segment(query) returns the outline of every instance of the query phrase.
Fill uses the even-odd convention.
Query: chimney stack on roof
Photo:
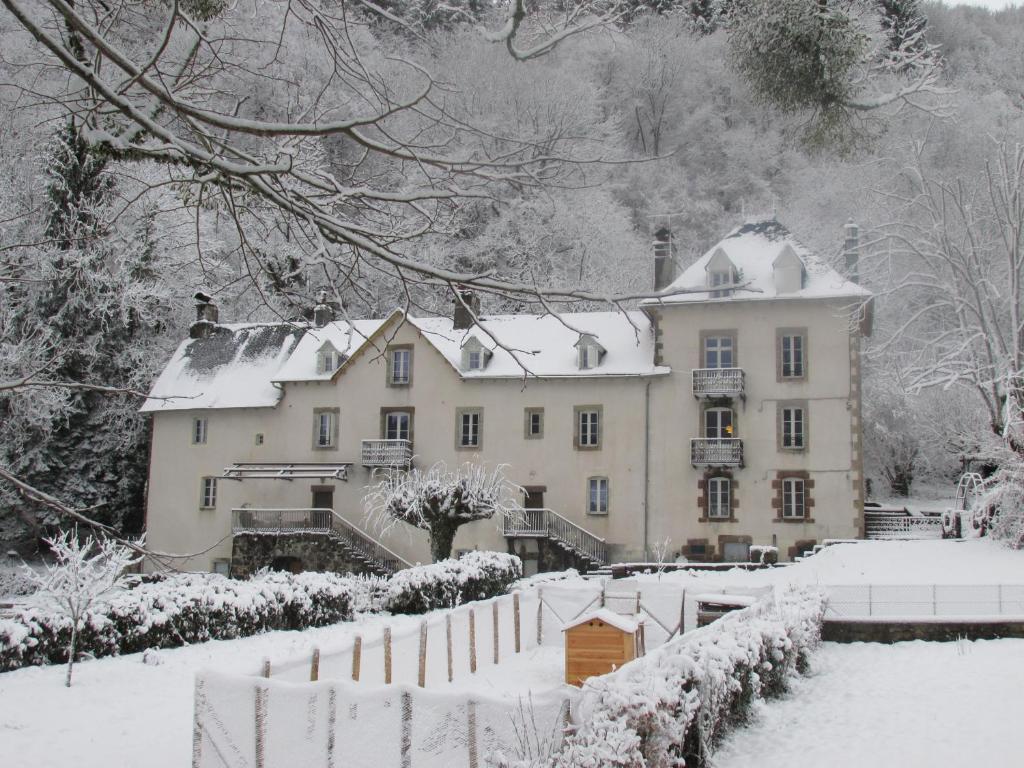
[[[453,302],[454,307],[453,316],[453,329],[460,330],[468,329],[473,326],[480,314],[480,300],[475,291],[465,287],[458,287],[457,295]]]
[[[190,337],[194,339],[205,338],[212,336],[219,318],[218,309],[211,296],[201,290],[194,294],[196,313],[196,319],[190,327]]]
[[[851,217],[844,226],[844,245],[843,249],[845,258],[845,266],[847,278],[852,282],[859,283],[859,227]]]
[[[317,293],[316,299],[317,303],[314,308],[313,315],[313,320],[315,327],[322,328],[334,320],[334,311],[328,299],[328,294],[326,290],[322,290]]]
[[[654,290],[659,291],[665,289],[675,281],[676,277],[675,244],[671,231],[668,227],[663,227],[655,232],[653,245],[654,257]]]

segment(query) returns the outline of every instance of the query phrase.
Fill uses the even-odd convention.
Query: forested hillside
[[[990,12],[908,0],[865,3],[852,22],[837,13],[814,42],[827,55],[778,62],[769,55],[781,42],[798,43],[806,2],[739,0],[595,6],[579,18],[559,5],[525,36],[511,37],[503,6],[434,2],[254,4],[231,6],[212,0],[190,0],[164,32],[160,3],[127,4],[116,21],[98,14],[82,24],[39,22],[71,52],[59,65],[13,1],[0,11],[0,393],[0,467],[61,501],[128,532],[141,526],[148,439],[138,397],[188,330],[195,290],[211,292],[225,321],[304,317],[323,288],[350,318],[379,316],[398,305],[419,313],[450,312],[452,284],[470,274],[484,291],[484,312],[543,311],[543,307],[604,307],[603,297],[640,295],[652,288],[651,238],[658,226],[671,227],[683,267],[748,214],[772,211],[809,245],[838,264],[843,222],[852,217],[862,226],[862,275],[878,295],[866,393],[867,436],[875,479],[954,473],[959,452],[985,453],[976,436],[1006,431],[1000,411],[1019,389],[1013,379],[987,401],[976,394],[1013,369],[964,357],[962,343],[916,311],[949,290],[915,277],[932,270],[921,242],[961,236],[973,226],[997,248],[999,202],[989,195],[1002,163],[1020,192],[1019,145],[1024,143],[1024,10]],[[23,544],[58,518],[54,507],[0,482],[0,539]],[[921,207],[927,179],[963,190],[970,211],[956,223],[947,201]],[[109,71],[122,49],[152,64],[133,74]],[[153,82],[151,112],[125,96]],[[367,114],[375,118],[326,130],[323,125]],[[866,23],[870,36],[848,35],[845,23]],[[543,29],[573,30],[548,46]],[[202,52],[202,38],[220,40],[217,56]],[[988,366],[985,381],[969,379],[971,367]],[[281,121],[309,129],[270,132]],[[75,382],[89,387],[44,386],[47,382]]]

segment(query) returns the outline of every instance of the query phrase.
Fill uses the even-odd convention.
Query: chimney
[[[458,298],[453,300],[454,309],[453,316],[453,330],[463,330],[472,327],[475,323],[480,314],[480,300],[476,293],[468,288],[460,287],[458,291]]]
[[[663,227],[655,232],[653,245],[654,257],[654,290],[659,291],[665,289],[676,279],[675,245],[670,228]]]
[[[322,290],[317,293],[316,299],[317,303],[314,308],[313,315],[313,322],[315,327],[321,328],[334,320],[334,311],[328,300],[328,294],[326,290]]]
[[[847,278],[854,283],[859,283],[859,226],[850,218],[844,226],[844,244],[843,248]]]
[[[199,290],[194,296],[196,303],[196,320],[190,327],[190,337],[194,339],[212,337],[219,316],[218,309],[209,295]]]

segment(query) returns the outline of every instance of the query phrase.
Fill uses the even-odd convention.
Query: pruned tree
[[[37,587],[37,597],[49,604],[55,612],[68,620],[71,625],[67,656],[68,664],[65,679],[65,686],[71,686],[78,636],[90,611],[102,605],[128,583],[127,569],[141,560],[141,556],[111,538],[93,538],[90,534],[80,539],[77,527],[45,540],[52,552],[53,562],[44,563],[44,571],[37,571],[25,566],[26,577]]]
[[[428,533],[432,558],[437,562],[450,557],[454,539],[459,527],[467,523],[521,510],[518,500],[523,492],[521,488],[506,478],[502,465],[489,471],[479,464],[467,463],[452,471],[442,461],[424,471],[417,468],[407,471],[392,468],[376,485],[371,487],[364,499],[367,518],[379,529],[385,532],[401,521]]]

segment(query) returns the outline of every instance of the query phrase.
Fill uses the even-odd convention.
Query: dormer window
[[[599,366],[606,351],[597,341],[594,336],[587,334],[583,334],[576,345],[578,352],[578,367],[581,371],[595,368]]]
[[[805,265],[793,248],[787,242],[773,262],[773,276],[774,286],[777,294],[796,293],[804,287],[805,273]]]
[[[710,290],[710,298],[722,298],[731,294],[731,289],[713,290],[720,286],[735,285],[738,275],[735,266],[722,248],[718,248],[706,264],[707,286]]]
[[[463,343],[462,350],[462,368],[466,371],[481,371],[486,367],[492,355],[491,350],[487,349],[475,336],[471,336]]]
[[[332,373],[337,370],[341,363],[340,353],[327,341],[317,352],[316,366],[317,374],[327,374]]]

